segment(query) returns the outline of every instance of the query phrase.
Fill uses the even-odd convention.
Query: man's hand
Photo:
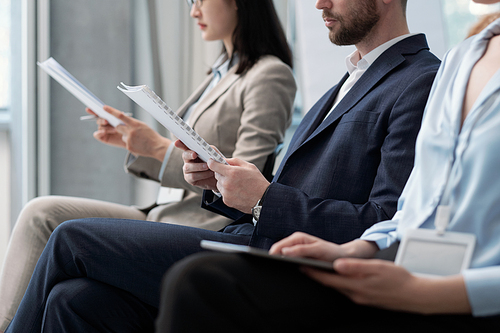
[[[190,150],[182,141],[178,140],[173,144],[178,148],[184,151],[182,157],[184,162],[183,171],[184,175],[184,179],[190,184],[201,188],[206,190],[210,190],[217,191],[217,181],[214,176],[214,172],[209,169],[207,163],[203,162],[194,151]]]
[[[270,184],[257,167],[254,165],[237,158],[227,159],[228,165],[222,164],[209,159],[208,164],[208,168],[214,172],[214,176],[217,182],[216,185],[217,189],[222,195],[224,203],[228,206],[239,210],[244,213],[250,214],[252,209],[262,197],[267,188]]]
[[[262,196],[270,183],[265,178],[256,166],[237,158],[227,159],[228,165],[222,164],[210,159],[207,164],[201,160],[195,152],[191,150],[178,139],[174,145],[180,149],[184,150],[182,157],[184,162],[183,170],[185,180],[190,184],[208,190],[212,190],[221,193],[224,203],[228,206],[239,210],[245,213],[251,213],[251,210]]]
[[[124,124],[114,128],[104,119],[100,118],[97,120],[98,130],[94,132],[94,136],[97,140],[110,145],[125,148],[133,154],[148,157],[154,158],[162,162],[171,142],[172,141],[162,136],[152,129],[145,123],[131,117],[127,116],[122,112],[109,106],[105,106],[104,110],[121,120]],[[86,109],[88,113],[93,113],[90,109]]]
[[[406,311],[424,314],[442,314],[446,313],[467,314],[471,312],[462,275],[439,278],[423,278],[412,275],[407,270],[388,261],[371,259],[341,258],[334,262],[335,273],[329,273],[308,267],[303,267],[302,270],[310,277],[326,286],[336,289],[348,297],[357,304],[399,311]]]

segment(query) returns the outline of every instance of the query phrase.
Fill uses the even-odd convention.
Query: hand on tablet
[[[334,244],[301,232],[297,232],[275,244],[270,249],[270,254],[280,254],[288,256],[305,257],[329,261],[333,261],[333,266],[335,273],[319,270],[309,266],[301,266],[302,271],[311,278],[326,286],[336,289],[358,304],[400,311],[408,311],[425,314],[460,313],[470,313],[470,307],[463,277],[458,275],[436,278],[426,278],[413,275],[404,268],[386,260],[369,259],[377,252],[378,248],[375,243],[362,240],[356,240],[340,245]]]
[[[282,255],[293,257],[305,257],[332,262],[339,257],[346,256],[341,246],[302,232],[295,232],[294,234],[274,244],[270,249],[269,254]]]
[[[403,268],[385,260],[348,258],[341,258],[334,262],[335,275],[306,267],[302,268],[303,272],[310,277],[326,286],[334,288],[349,298],[355,303],[362,305],[377,307],[391,310],[411,312],[423,314],[470,314],[471,310],[463,278],[461,275],[437,278],[424,278],[413,275]]]
[[[347,258],[343,258],[334,261],[334,268],[337,274],[333,274],[327,273],[307,267],[303,267],[302,271],[310,277],[324,285],[335,289],[348,297],[354,302],[361,305],[381,307],[386,309],[415,311],[418,309],[408,304],[408,298],[418,299],[418,279],[403,268],[395,265],[391,262],[383,260]],[[405,304],[408,308],[402,309]]]

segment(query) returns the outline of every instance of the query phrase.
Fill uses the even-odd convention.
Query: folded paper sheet
[[[101,118],[106,119],[111,125],[115,127],[123,123],[117,118],[105,111],[103,108],[105,104],[75,78],[62,66],[54,59],[52,57],[41,63],[37,62],[38,66],[41,68],[55,80],[58,82],[72,94]]]
[[[222,154],[212,147],[181,118],[173,111],[166,104],[159,96],[146,85],[136,86],[129,86],[121,83],[122,87],[117,87],[150,114],[188,147],[197,153],[200,158],[204,161],[208,161],[208,159],[212,159],[220,163],[227,164],[225,158]]]

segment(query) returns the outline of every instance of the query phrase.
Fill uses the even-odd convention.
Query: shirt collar
[[[217,59],[212,67],[212,73],[215,75],[217,72],[222,77],[236,64],[240,61],[239,60],[238,54],[234,54],[233,58],[232,59],[226,58],[228,57],[224,54]]]
[[[476,39],[481,40],[488,40],[496,36],[496,35],[500,35],[500,19],[497,19],[491,23],[484,29],[478,34],[475,37]]]
[[[352,53],[346,58],[346,66],[349,73],[350,74],[356,70],[365,70],[369,68],[381,54],[400,41],[416,34],[417,33],[407,34],[399,36],[377,47],[371,51],[358,61],[359,57],[359,52],[356,50]]]

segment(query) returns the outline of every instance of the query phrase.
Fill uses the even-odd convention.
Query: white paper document
[[[52,57],[41,63],[37,62],[38,66],[42,69],[65,88],[85,105],[98,115],[101,118],[105,119],[114,127],[123,124],[120,120],[107,112],[103,108],[105,104],[75,78],[63,67],[54,59]]]
[[[146,85],[134,86],[128,86],[122,83],[122,87],[118,86],[120,90],[150,114],[188,147],[197,153],[200,158],[205,162],[211,159],[223,164],[227,164],[225,158],[222,154],[212,147],[200,136],[181,118],[173,111],[166,104],[159,96]]]

